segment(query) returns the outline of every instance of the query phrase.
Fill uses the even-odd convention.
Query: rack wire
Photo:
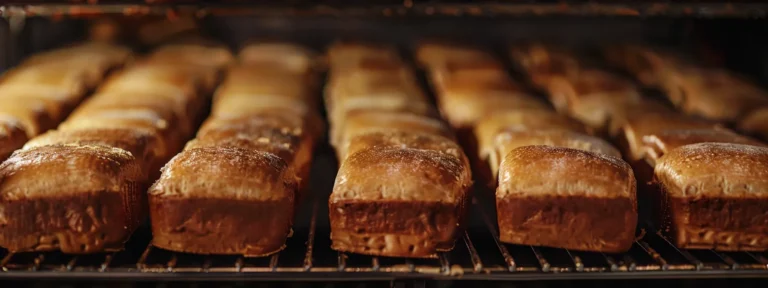
[[[183,13],[207,15],[300,16],[304,15],[323,16],[365,17],[376,16],[387,17],[410,16],[463,16],[478,17],[501,16],[544,16],[548,15],[563,16],[627,16],[631,17],[664,16],[687,16],[711,18],[730,17],[763,18],[768,14],[768,3],[759,1],[597,1],[576,0],[550,1],[545,0],[529,1],[459,0],[376,0],[363,2],[342,0],[328,1],[294,0],[290,1],[106,1],[81,3],[77,1],[8,1],[0,6],[0,16],[87,16],[103,14],[144,15],[171,15]]]

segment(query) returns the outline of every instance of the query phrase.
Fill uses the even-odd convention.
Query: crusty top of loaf
[[[268,66],[281,68],[298,73],[307,73],[316,66],[315,60],[317,53],[305,47],[296,44],[285,42],[259,42],[249,44],[242,48],[238,54],[239,62],[247,65]]]
[[[753,139],[743,136],[737,134],[728,130],[720,129],[691,129],[687,130],[667,130],[651,135],[644,136],[643,139],[644,148],[646,151],[645,157],[650,163],[654,163],[667,152],[679,147],[686,145],[700,143],[729,143],[750,145],[757,146],[765,146],[765,144]]]
[[[306,137],[301,126],[281,125],[278,123],[270,123],[269,119],[252,118],[242,119],[238,122],[232,121],[217,121],[213,117],[214,121],[208,121],[203,129],[199,130],[197,138],[187,144],[186,149],[190,149],[215,146],[224,147],[236,147],[251,150],[255,150],[272,153],[278,156],[286,162],[290,164],[293,160],[295,153]],[[266,120],[263,122],[258,120]]]
[[[656,134],[666,130],[712,129],[716,128],[716,124],[679,114],[663,113],[649,113],[644,115],[638,114],[628,118],[622,127],[621,131],[622,137],[624,137],[629,146],[629,149],[627,157],[633,160],[637,160],[642,159],[644,151],[643,148],[643,138],[647,136]]]
[[[768,193],[768,148],[741,144],[725,143],[697,143],[673,149],[659,159],[654,169],[655,177],[670,196],[675,197],[766,197]]]
[[[612,111],[609,126],[609,132],[611,136],[617,137],[621,132],[622,127],[630,120],[639,121],[636,119],[641,119],[649,115],[663,115],[674,114],[669,117],[674,117],[680,113],[675,111],[668,105],[658,100],[645,98],[636,103],[628,103],[628,105],[623,105]]]
[[[513,131],[536,130],[542,129],[549,130],[564,130],[587,133],[587,129],[580,122],[563,115],[550,110],[544,110],[514,109],[495,113],[487,115],[477,122],[474,130],[480,150],[493,147],[495,137],[500,133],[507,131]]]
[[[60,144],[91,145],[113,147],[122,149],[128,151],[138,160],[145,164],[149,164],[142,161],[150,161],[153,159],[147,157],[162,157],[166,153],[163,141],[160,135],[153,131],[145,129],[111,128],[94,128],[90,129],[79,129],[55,130],[47,132],[31,140],[24,145],[24,149],[31,149],[36,147]]]
[[[269,67],[257,66],[233,66],[228,69],[226,77],[224,81],[216,91],[217,98],[222,96],[233,95],[247,95],[255,98],[272,96],[281,97],[312,102],[312,97],[310,79],[306,74],[301,74],[287,70],[279,70]]]
[[[389,61],[400,62],[400,55],[395,47],[388,45],[384,45],[369,43],[344,41],[334,43],[329,47],[327,52],[329,64],[335,68],[352,68],[367,60]]]
[[[635,199],[636,183],[631,167],[619,158],[568,148],[538,145],[520,147],[513,150],[504,157],[499,170],[499,184],[496,194],[497,198],[503,198],[509,196],[521,197],[576,196],[607,198],[629,197]]]
[[[344,121],[332,127],[331,136],[331,144],[335,146],[344,146],[347,141],[353,137],[360,134],[376,131],[397,130],[428,133],[442,136],[453,139],[453,132],[446,124],[441,121],[434,118],[406,112],[394,111],[373,111],[358,111],[354,113],[349,113]]]
[[[541,100],[525,94],[511,94],[502,92],[486,91],[481,89],[471,92],[473,93],[459,94],[447,93],[439,98],[440,109],[445,118],[450,122],[453,127],[468,127],[473,125],[480,119],[488,115],[501,111],[505,111],[518,109],[523,110],[552,110],[549,106]]]
[[[388,147],[393,147],[398,148],[437,151],[441,153],[453,155],[456,158],[467,162],[466,157],[461,148],[457,143],[450,139],[445,137],[433,134],[413,131],[406,131],[390,130],[388,131],[374,131],[360,134],[350,139],[347,146],[337,148],[342,160],[347,155],[351,155],[359,151],[365,150],[369,148],[378,149]]]
[[[459,203],[472,183],[469,165],[465,160],[444,151],[423,149],[407,147],[387,146],[385,147],[371,147],[352,154],[343,161],[338,173],[330,200],[330,203],[362,201],[409,201],[451,203]]]
[[[288,198],[293,199],[297,185],[295,174],[284,161],[274,154],[263,152],[231,147],[206,147],[186,150],[175,156],[162,170],[161,178],[149,189],[149,194],[158,197],[213,198],[220,199],[270,201],[280,200]]]
[[[120,192],[131,184],[145,180],[144,174],[131,153],[122,149],[103,146],[83,145],[49,145],[23,150],[18,150],[7,161],[0,165],[0,200],[15,200],[45,197],[65,196],[77,193],[96,192]]]

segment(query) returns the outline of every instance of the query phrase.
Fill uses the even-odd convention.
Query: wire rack
[[[326,16],[382,16],[386,17],[399,16],[533,16],[555,15],[582,16],[662,16],[733,17],[764,18],[768,13],[768,4],[764,1],[610,1],[564,0],[560,1],[538,0],[521,1],[509,0],[504,1],[486,0],[481,1],[465,0],[374,0],[362,2],[351,0],[312,1],[308,0],[276,1],[213,1],[209,0],[189,1],[156,0],[151,1],[89,1],[0,1],[0,15],[5,16],[21,15],[26,16],[38,15],[47,16],[83,16],[108,14],[144,15],[148,14],[163,15],[171,15],[181,13],[191,13],[199,15],[258,15],[299,16],[303,15]]]
[[[489,205],[489,191],[480,189],[476,191],[469,228],[459,239],[453,251],[439,254],[433,259],[411,259],[364,256],[337,252],[330,249],[328,224],[327,197],[333,185],[334,160],[331,152],[323,152],[315,161],[312,180],[315,195],[300,208],[295,230],[284,251],[268,257],[250,258],[235,256],[205,256],[171,252],[150,246],[149,228],[139,229],[123,251],[90,255],[67,255],[60,253],[17,253],[0,252],[0,278],[54,279],[77,279],[81,278],[109,280],[141,279],[148,280],[204,280],[241,281],[245,279],[284,280],[322,280],[468,279],[473,280],[597,279],[768,277],[768,253],[729,252],[725,253],[708,250],[679,250],[664,238],[654,233],[646,233],[638,239],[629,252],[622,254],[613,254],[573,251],[562,249],[504,244],[498,240],[493,205]]]

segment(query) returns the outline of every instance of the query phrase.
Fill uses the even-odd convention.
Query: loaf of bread
[[[174,251],[201,254],[230,254],[250,256],[265,256],[282,250],[292,228],[295,208],[303,197],[301,193],[308,180],[314,145],[324,132],[316,111],[317,100],[312,98],[314,72],[308,63],[314,63],[314,54],[303,48],[289,44],[255,43],[242,49],[238,58],[240,62],[229,67],[224,81],[215,93],[211,114],[198,132],[196,138],[186,144],[185,149],[163,168],[161,178],[149,189],[149,198],[154,246]]]
[[[0,166],[0,199],[4,208],[0,212],[0,246],[14,252],[60,250],[66,253],[89,253],[120,250],[132,232],[146,218],[146,177],[134,157],[126,150],[98,145],[67,145],[42,146],[18,151]]]
[[[753,110],[762,107],[768,107],[768,93],[749,80],[722,69],[696,68],[679,69],[664,80],[663,88],[666,96],[678,109],[688,114],[702,117],[716,121],[729,122],[736,122]]]
[[[403,257],[433,257],[436,252],[452,249],[461,227],[469,199],[472,179],[468,161],[457,144],[448,138],[426,134],[403,132],[374,132],[357,136],[350,141],[352,145],[339,170],[329,202],[332,248],[336,250],[364,254]]]
[[[181,148],[181,140],[189,138],[195,128],[197,119],[204,113],[206,95],[201,93],[207,80],[197,72],[189,71],[189,65],[168,63],[154,63],[144,60],[112,76],[87,102],[82,105],[58,128],[33,139],[0,167],[0,188],[4,209],[0,219],[9,224],[4,225],[0,245],[12,251],[37,251],[60,250],[66,253],[90,253],[119,250],[148,215],[146,190],[151,180],[159,176],[159,167]],[[60,175],[41,182],[39,175]]]
[[[661,229],[677,247],[687,249],[714,249],[720,251],[763,251],[768,249],[768,229],[765,224],[768,220],[765,210],[765,197],[768,185],[768,148],[740,144],[724,143],[699,143],[672,149],[658,159],[654,171],[655,178],[661,188],[661,213],[666,220]]]
[[[600,130],[607,130],[610,124],[610,120],[613,116],[614,111],[621,111],[625,107],[635,105],[641,101],[640,93],[634,85],[625,79],[597,69],[580,70],[576,75],[550,77],[544,88],[557,111],[567,114],[579,120],[592,128]]]
[[[662,90],[670,101],[680,110],[686,113],[720,122],[737,123],[748,113],[758,108],[768,106],[768,93],[750,80],[724,69],[704,67],[671,52],[647,47],[628,45],[618,45],[607,49],[605,54],[608,60],[630,72],[643,84]]]
[[[295,175],[281,158],[271,153],[233,147],[205,147],[185,150],[164,167],[162,175],[149,191],[151,216],[153,232],[153,245],[170,250],[201,254],[239,254],[249,256],[261,256],[270,254],[281,250],[291,230],[297,185]]]
[[[337,53],[332,46],[330,53],[331,81],[326,88],[325,103],[330,116],[331,140],[341,164],[329,202],[332,248],[339,251],[393,257],[434,257],[438,251],[451,250],[461,230],[470,195],[472,178],[468,160],[447,126],[436,118],[435,110],[418,84],[413,70],[394,54],[385,57],[371,56],[387,48],[357,46],[357,52],[347,56]],[[360,60],[357,65],[348,65],[356,59]]]
[[[634,241],[637,221],[636,184],[631,168],[618,158],[575,149],[539,145],[516,148],[506,155],[499,170],[499,183],[496,193],[496,200],[500,238],[505,243],[545,246],[578,250],[606,252],[623,252],[629,250]]]
[[[569,49],[557,48],[551,45],[540,43],[513,44],[509,50],[509,57],[519,70],[529,75],[532,85],[545,88],[551,77],[572,76],[583,69],[581,61]]]

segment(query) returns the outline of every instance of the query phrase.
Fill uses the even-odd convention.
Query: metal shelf
[[[365,2],[355,1],[299,1],[179,1],[166,1],[150,4],[140,1],[103,1],[97,4],[89,4],[54,1],[17,1],[0,4],[0,15],[7,16],[21,15],[26,16],[65,16],[80,17],[104,14],[139,15],[165,15],[183,13],[202,15],[301,16],[306,15],[338,17],[384,17],[437,16],[454,17],[458,16],[473,17],[516,16],[599,16],[650,17],[654,16],[712,18],[764,18],[768,13],[768,2],[720,1],[608,1],[500,1],[466,1],[404,0],[400,1],[378,0]]]

